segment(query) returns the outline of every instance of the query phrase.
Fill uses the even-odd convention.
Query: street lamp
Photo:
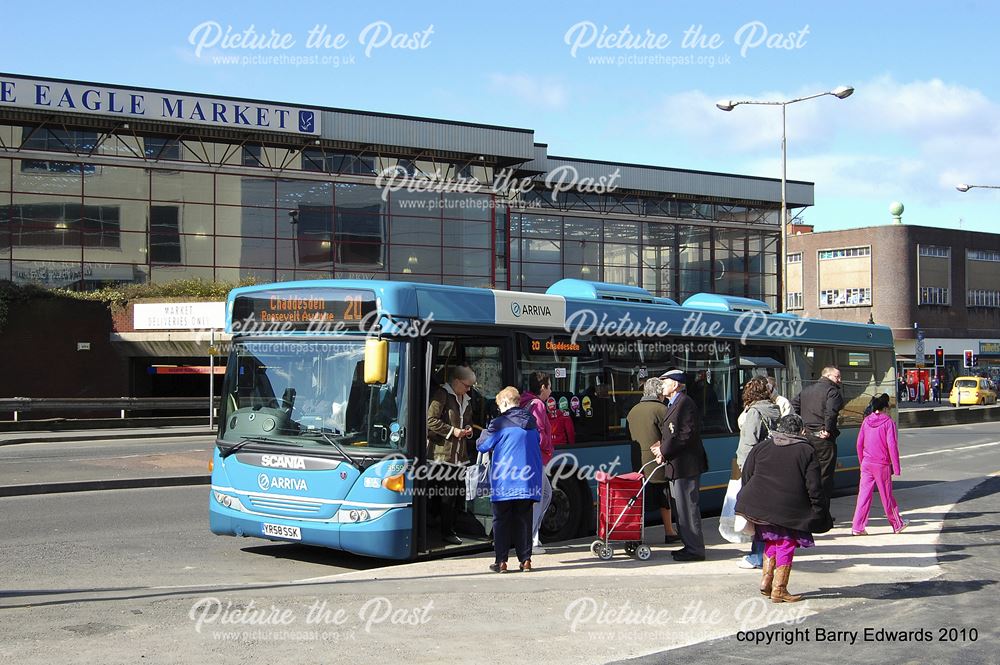
[[[780,310],[785,312],[787,295],[785,285],[787,245],[787,207],[786,190],[787,168],[786,127],[786,107],[791,104],[828,95],[844,99],[854,94],[854,88],[850,86],[839,86],[833,90],[784,101],[732,100],[723,100],[716,103],[717,108],[723,111],[731,111],[738,105],[760,105],[781,106],[782,112],[782,139],[781,143],[782,153],[781,198],[781,264],[781,273],[778,285]]]
[[[963,183],[956,186],[956,189],[961,192],[966,192],[973,188],[1000,189],[1000,186],[988,185],[972,185]]]

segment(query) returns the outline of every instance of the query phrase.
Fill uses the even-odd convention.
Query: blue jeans
[[[757,567],[762,567],[765,548],[765,544],[763,540],[761,540],[755,536],[752,545],[751,552],[747,557],[748,561]]]

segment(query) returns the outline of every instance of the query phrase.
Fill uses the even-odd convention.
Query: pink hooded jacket
[[[540,445],[543,465],[547,465],[554,455],[554,446],[552,438],[552,433],[546,408],[541,399],[527,390],[521,393],[520,402],[520,407],[527,407],[534,416],[537,423],[540,434]]]
[[[898,447],[898,435],[897,426],[890,416],[880,413],[873,413],[866,417],[862,424],[857,441],[857,452],[860,464],[879,465],[892,465],[893,475],[900,475],[900,465]]]

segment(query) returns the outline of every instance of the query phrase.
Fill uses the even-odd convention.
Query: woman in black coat
[[[743,466],[742,477],[743,486],[738,496],[735,511],[756,525],[756,536],[765,542],[765,554],[760,592],[776,603],[799,601],[801,597],[787,593],[787,585],[796,548],[814,546],[813,533],[823,533],[832,528],[832,521],[823,497],[820,469],[813,446],[809,443],[802,418],[793,414],[781,418],[775,432],[767,439],[753,447]]]

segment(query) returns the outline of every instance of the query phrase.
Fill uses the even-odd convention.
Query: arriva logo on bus
[[[516,317],[522,316],[522,314],[530,316],[551,316],[551,310],[549,306],[545,305],[522,304],[514,301],[511,305],[511,312]]]
[[[308,491],[307,482],[303,479],[292,478],[276,476],[269,476],[264,473],[260,473],[257,479],[258,485],[262,491],[267,491],[270,489],[291,490]]]

